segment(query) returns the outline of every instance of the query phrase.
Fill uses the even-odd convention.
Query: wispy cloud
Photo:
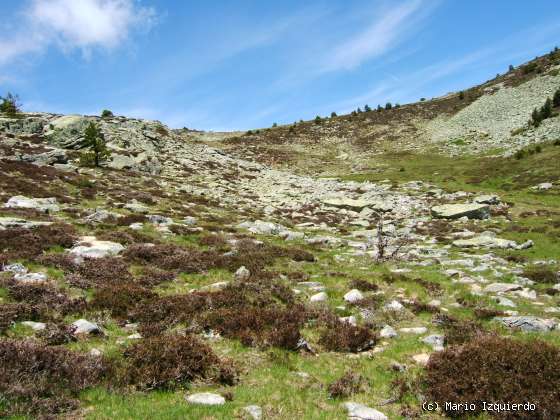
[[[138,6],[133,0],[32,0],[20,14],[21,22],[18,22],[19,29],[11,36],[0,39],[0,64],[5,64],[21,56],[32,53],[42,52],[50,46],[55,45],[65,51],[80,50],[87,56],[94,48],[114,49],[127,40],[132,31],[139,28],[149,28],[155,21],[156,14],[154,8]]]
[[[365,61],[381,56],[389,51],[416,29],[418,24],[426,17],[433,6],[427,6],[422,0],[415,0],[391,6],[377,15],[373,21],[360,32],[341,42],[328,52],[328,56],[324,63],[323,71],[347,70],[355,68]]]

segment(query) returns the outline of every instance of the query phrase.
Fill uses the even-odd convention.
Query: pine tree
[[[0,97],[1,102],[0,105],[0,112],[7,114],[10,117],[15,117],[20,111],[19,106],[19,97],[8,92],[5,97]]]
[[[367,104],[364,106],[364,111],[366,112],[370,112],[371,110],[370,106]]]
[[[337,117],[337,113],[333,111],[332,113],[331,111],[331,118],[333,118]]]
[[[559,89],[555,91],[553,98],[553,103],[554,107],[559,107],[560,105],[560,87]]]
[[[81,159],[81,163],[86,166],[90,166],[92,163],[95,167],[99,167],[101,161],[106,159],[110,156],[110,152],[107,148],[104,137],[99,128],[93,121],[86,128],[84,135],[85,144],[89,149],[89,151],[83,154]]]
[[[392,104],[389,102],[387,102],[385,106],[385,109],[388,110],[392,109]]]
[[[531,120],[534,127],[538,127],[540,124],[542,120],[541,118],[541,114],[537,108],[535,108],[532,113]]]
[[[541,120],[543,120],[551,117],[552,115],[552,100],[548,97],[544,104],[541,108],[540,113]]]

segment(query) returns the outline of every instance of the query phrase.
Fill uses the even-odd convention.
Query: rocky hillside
[[[560,124],[558,118],[550,118],[537,128],[527,126],[533,109],[541,107],[544,103],[560,87],[560,52],[553,52],[511,70],[481,85],[437,98],[404,105],[387,110],[356,113],[313,121],[295,123],[291,125],[250,131],[242,135],[235,133],[230,137],[217,142],[212,138],[212,144],[230,152],[274,165],[295,166],[304,171],[307,165],[313,173],[328,173],[334,160],[356,169],[364,168],[369,160],[384,153],[407,151],[418,153],[434,151],[449,155],[501,153],[507,155],[533,144],[554,140],[560,137]]]
[[[19,418],[184,418],[359,419],[440,418],[464,415],[462,408],[444,408],[443,401],[500,401],[536,404],[524,410],[522,418],[559,418],[560,320],[560,172],[559,116],[553,115],[536,128],[524,127],[531,112],[560,85],[557,57],[545,56],[475,88],[390,110],[368,112],[243,134],[209,133],[170,129],[158,122],[126,118],[32,113],[0,118],[0,416]],[[97,123],[112,154],[100,167],[79,166],[89,122]],[[507,408],[504,419],[519,415]]]

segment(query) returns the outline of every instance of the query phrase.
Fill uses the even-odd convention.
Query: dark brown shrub
[[[45,329],[38,332],[37,337],[44,341],[48,346],[54,346],[61,345],[76,341],[75,335],[73,334],[74,330],[73,326],[62,323],[48,323]]]
[[[36,342],[24,340],[14,340],[2,339],[0,343],[0,394],[3,398],[3,403],[0,407],[0,416],[18,415],[26,415],[36,417],[53,416],[57,414],[77,408],[78,404],[77,397],[81,391],[100,382],[106,373],[106,369],[103,359],[84,355],[59,347],[48,347]]]
[[[77,239],[76,232],[72,225],[60,223],[56,223],[51,225],[44,225],[32,229],[18,228],[12,228],[0,231],[0,250],[6,254],[10,260],[14,259],[25,258],[31,259],[40,255],[43,251],[55,246],[61,246],[67,248],[72,246]]]
[[[329,398],[347,398],[353,395],[362,391],[366,381],[361,375],[348,371],[342,377],[330,384],[329,384],[328,388]]]
[[[431,305],[427,303],[418,301],[419,300],[414,300],[410,303],[405,303],[405,306],[413,312],[414,314],[418,314],[422,312],[434,313],[438,313],[441,311],[440,310],[437,306]]]
[[[443,314],[436,314],[433,322],[441,325],[445,333],[445,341],[447,345],[462,344],[470,341],[483,335],[488,334],[480,323],[470,320],[462,320]]]
[[[200,237],[198,241],[200,245],[212,247],[220,249],[227,248],[227,244],[226,239],[223,235],[215,234],[211,235],[205,235],[201,237]]]
[[[165,282],[171,281],[176,277],[176,273],[172,271],[158,270],[160,269],[149,267],[145,267],[141,276],[135,281],[140,285],[146,287],[153,287]]]
[[[75,274],[79,275],[83,282],[87,287],[112,285],[130,283],[132,280],[132,276],[128,270],[128,266],[123,259],[115,257],[106,257],[104,258],[86,259],[78,267]],[[80,282],[76,282],[76,287]]]
[[[491,319],[495,317],[504,316],[505,314],[503,311],[489,308],[477,307],[474,311],[476,318],[486,320]]]
[[[124,355],[124,379],[126,383],[132,384],[141,389],[172,389],[176,387],[187,387],[192,380],[212,377],[215,370],[219,370],[220,361],[211,348],[192,335],[185,336],[164,336],[147,338],[125,350]],[[214,379],[219,379],[220,375],[218,371]]]
[[[42,265],[55,267],[66,272],[70,272],[76,270],[78,266],[74,261],[74,257],[68,254],[62,253],[55,253],[53,254],[45,254],[41,255],[35,259],[36,262]]]
[[[66,294],[51,283],[42,284],[32,283],[21,283],[14,281],[7,287],[9,295],[13,300],[26,303],[32,305],[36,310],[40,312],[42,316],[48,317],[55,311],[62,315],[66,315],[71,313],[82,312],[86,306],[85,298],[69,298]]]
[[[377,284],[375,284],[363,279],[354,279],[350,282],[349,287],[352,289],[357,289],[361,291],[377,291],[379,288]]]
[[[354,326],[346,322],[341,321],[337,318],[333,317],[322,331],[319,341],[327,350],[341,352],[351,352],[355,353],[367,350],[373,347],[377,341],[377,337],[375,333],[367,327],[359,326]]]
[[[97,309],[105,309],[110,311],[113,317],[120,318],[126,318],[130,310],[140,303],[152,300],[156,298],[157,294],[146,288],[131,284],[123,284],[121,285],[110,285],[95,289],[93,297],[90,303],[90,307]]]
[[[130,214],[132,215],[128,215],[120,217],[116,219],[116,224],[119,226],[128,226],[134,223],[144,223],[147,221],[147,217],[145,215],[135,214]]]
[[[524,276],[538,283],[553,283],[557,282],[559,278],[558,275],[558,271],[550,267],[540,266],[533,266],[535,267],[526,268],[523,273]]]
[[[438,402],[446,414],[452,417],[477,414],[483,411],[482,402],[521,404],[528,402],[535,404],[536,411],[520,411],[486,412],[498,418],[505,419],[517,418],[522,419],[547,419],[560,418],[560,400],[557,395],[560,384],[560,349],[541,340],[536,340],[524,342],[513,339],[494,336],[486,336],[460,346],[450,347],[441,352],[433,353],[427,366],[424,380],[430,400]],[[446,408],[445,402],[467,402],[476,404],[476,410],[467,412],[463,409]]]
[[[39,321],[40,313],[38,309],[32,305],[20,303],[4,303],[0,305],[0,334],[2,334],[13,325],[14,322],[21,321]]]

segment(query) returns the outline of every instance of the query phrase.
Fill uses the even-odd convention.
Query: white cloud
[[[53,43],[67,52],[78,48],[87,55],[93,48],[102,48],[111,49],[117,47],[127,40],[133,30],[150,28],[153,24],[155,19],[155,12],[153,8],[139,6],[132,0],[32,0],[26,9],[21,13],[22,21],[19,25],[20,29],[10,38],[0,40],[0,64],[9,62],[18,57],[30,53],[42,52]]]
[[[387,9],[381,14],[368,26],[364,30],[339,44],[330,52],[322,71],[331,71],[345,69],[353,69],[365,61],[380,56],[388,51],[415,29],[417,23],[424,17],[432,6],[421,7],[425,5],[419,0],[413,0]]]

